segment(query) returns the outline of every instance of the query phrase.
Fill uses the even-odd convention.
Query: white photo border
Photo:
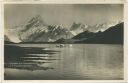
[[[65,1],[59,1],[57,2],[56,0],[52,2],[46,1],[36,2],[30,1],[32,2],[1,2],[0,5],[0,17],[2,20],[0,23],[0,48],[1,46],[0,51],[1,56],[0,58],[1,64],[0,64],[2,68],[0,68],[1,72],[1,77],[2,77],[0,82],[5,83],[29,83],[27,82],[36,83],[127,83],[128,77],[127,79],[128,75],[127,71],[128,63],[128,37],[127,39],[128,35],[128,26],[127,28],[128,24],[128,3],[120,2],[114,3],[116,2],[86,2],[82,1],[78,2],[77,1],[75,2],[71,2],[72,0],[70,1],[68,0],[68,2],[64,0]],[[124,6],[124,47],[123,45],[124,49],[124,80],[4,80],[4,4],[123,4]]]

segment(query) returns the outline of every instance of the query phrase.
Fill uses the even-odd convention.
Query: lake
[[[54,44],[5,44],[5,80],[123,80],[123,45],[103,44],[65,44],[64,46],[60,47],[58,45]]]

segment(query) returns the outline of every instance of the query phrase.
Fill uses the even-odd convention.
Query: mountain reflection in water
[[[5,44],[5,55],[4,59],[5,63],[5,72],[4,79],[7,80],[122,80],[123,78],[123,45],[114,44],[71,44],[73,45],[67,44],[66,43],[64,47],[57,47],[56,44]]]
[[[48,63],[46,64],[51,63],[53,63],[50,61],[55,60],[60,60],[58,59],[53,59],[49,57],[51,57],[58,52],[60,51],[48,50],[43,50],[46,48],[36,47],[22,47],[10,45],[5,45],[5,61],[4,59],[5,63],[5,68],[10,68],[19,69],[32,70],[30,71],[38,70],[42,70],[55,69],[52,67],[45,67],[44,65],[44,67],[41,65]],[[40,54],[45,54],[42,56],[38,54]],[[36,55],[37,53],[38,55],[38,56]],[[43,61],[38,61],[41,60]],[[37,61],[34,61],[35,60]]]

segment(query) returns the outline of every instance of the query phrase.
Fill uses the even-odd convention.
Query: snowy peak
[[[20,32],[19,37],[21,38],[19,39],[25,42],[32,41],[36,41],[34,40],[37,36],[38,38],[38,34],[39,36],[40,34],[48,32],[48,28],[42,19],[42,17],[38,15],[36,16],[31,19],[25,24],[24,25],[22,30],[18,32]]]
[[[70,29],[71,31],[79,29],[81,29],[85,30],[88,26],[88,25],[80,23],[76,23],[74,22],[71,27]]]
[[[49,25],[48,28],[50,31],[62,30],[66,30],[63,26],[59,25]]]
[[[70,30],[72,34],[76,35],[83,32],[87,30],[88,26],[87,24],[77,23],[74,22],[71,27]]]
[[[29,21],[28,20],[28,25],[27,23],[26,27],[30,27],[35,26],[36,27],[41,25],[45,25],[43,21],[41,16],[39,15],[38,15],[34,17]]]
[[[90,28],[89,29],[90,32],[96,32],[101,31],[102,32],[113,26],[117,25],[118,24],[122,22],[120,21],[111,21],[113,22],[108,22],[100,23],[95,25]]]
[[[97,24],[92,26],[85,24],[80,23],[76,23],[74,22],[71,27],[70,29],[71,33],[75,36],[81,33],[86,31],[96,33],[100,31],[102,32],[113,26],[114,26],[122,22],[123,21],[112,21],[110,22],[106,22]]]
[[[124,24],[123,26],[124,23],[118,23],[120,24],[116,24],[115,26],[108,27],[110,28],[102,32],[100,31],[96,33],[90,32],[89,33],[87,32],[86,31],[80,34],[79,34],[73,38],[74,40],[73,41],[74,41],[77,43],[86,43],[101,44],[123,44],[123,28]],[[75,39],[77,40],[76,42]]]
[[[18,32],[17,34],[19,34],[19,35],[27,31],[28,30],[32,28],[42,27],[46,25],[42,19],[42,17],[40,15],[36,15],[35,17],[33,17],[23,24],[20,24],[19,26],[15,26],[15,28],[14,28],[16,32]],[[19,33],[20,32],[20,33]]]
[[[33,17],[28,21],[23,24],[22,24],[18,26],[17,26],[11,30],[12,29],[8,30],[12,32],[14,37],[13,37],[9,35],[8,34],[8,38],[11,40],[13,39],[14,41],[21,42],[21,41],[24,42],[53,42],[59,39],[69,39],[84,32],[93,33],[95,32],[96,33],[100,31],[102,32],[106,30],[112,26],[113,26],[119,23],[120,22],[110,22],[97,24],[93,26],[88,25],[86,24],[78,23],[74,22],[69,29],[68,29],[61,25],[49,25],[44,22],[42,17],[39,15],[35,15],[37,16]]]
[[[44,21],[43,21],[41,16],[39,15],[36,16],[31,19],[25,24],[25,28],[24,31],[29,29],[30,28],[34,27],[45,26],[45,25]]]
[[[43,21],[41,16],[38,15],[34,17],[24,24],[24,25],[16,27],[18,28],[16,32],[18,32],[17,34],[19,35],[19,39],[23,41],[24,42],[49,42],[53,41],[52,42],[57,40],[61,38],[64,38],[65,39],[73,37],[72,33],[67,29],[65,28],[61,25],[48,25],[43,22],[45,21]],[[21,28],[23,29],[20,29]]]

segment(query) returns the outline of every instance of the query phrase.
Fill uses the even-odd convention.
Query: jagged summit
[[[52,25],[44,24],[46,23],[42,20],[43,18],[39,15],[38,15],[34,17],[27,22],[23,25],[22,26],[18,26],[18,28],[16,28],[16,32],[18,32],[17,34],[19,35],[19,39],[23,42],[52,42],[57,40],[61,38],[65,38],[65,39],[73,37],[72,33],[66,28],[65,28],[61,25]]]
[[[102,32],[113,26],[114,26],[122,22],[123,21],[108,21],[110,22],[105,22],[96,24],[92,26],[89,28],[87,29],[91,32],[97,32],[101,31]]]
[[[25,27],[23,31],[25,31],[29,29],[30,28],[34,27],[45,26],[46,25],[42,19],[43,18],[39,15],[38,15],[34,17],[27,22],[24,26]]]
[[[43,21],[41,16],[40,15],[36,15],[36,16],[32,18],[32,19],[27,22],[30,24],[38,24],[36,25],[40,24],[44,24],[44,21]]]
[[[76,35],[87,30],[88,26],[87,24],[77,23],[73,22],[72,26],[71,26],[70,30],[72,33],[72,34]]]
[[[80,36],[76,36],[80,34],[82,35],[81,38],[82,36],[83,38],[83,34],[80,33],[86,32],[88,35],[91,34],[101,32],[102,32],[108,29],[112,26],[116,25],[119,22],[115,22],[101,23],[91,26],[86,24],[84,24],[77,22],[73,22],[71,26],[72,27],[65,28],[64,26],[60,25],[56,25],[46,24],[41,15],[37,15],[33,17],[23,24],[20,25],[15,27],[15,28],[12,29],[14,30],[10,30],[8,31],[12,31],[13,35],[15,35],[15,37],[18,37],[16,38],[20,40],[18,41],[25,42],[52,42],[56,41],[60,39],[70,39],[78,37]],[[12,37],[11,39],[13,39]],[[9,37],[10,39],[10,36]]]

